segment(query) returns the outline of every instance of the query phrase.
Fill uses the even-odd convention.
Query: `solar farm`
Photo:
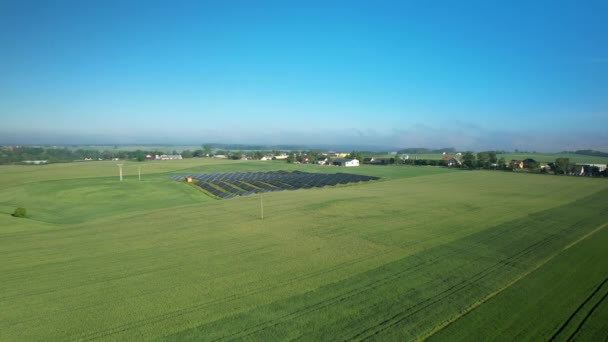
[[[236,161],[207,158],[193,158],[170,162],[124,162],[122,182],[115,163],[107,161],[30,166],[0,165],[0,341],[385,341],[570,341],[607,341],[608,319],[608,181],[589,177],[567,177],[488,171],[462,171],[439,167],[363,166],[351,169],[270,161]],[[17,218],[10,215],[18,207],[27,208],[27,217]],[[245,195],[264,191],[264,196]]]
[[[247,196],[255,193],[317,188],[336,185],[371,181],[380,179],[381,177],[360,175],[344,173],[326,174],[322,173],[309,173],[296,170],[291,172],[286,171],[264,172],[224,173],[201,174],[173,175],[169,177],[176,180],[182,180],[187,178],[191,178],[196,181],[196,185],[217,198],[226,199],[238,196]]]

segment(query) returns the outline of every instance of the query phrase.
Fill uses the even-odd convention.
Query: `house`
[[[261,161],[265,161],[272,160],[272,156],[262,156],[264,157],[260,158]]]
[[[182,158],[182,156],[180,155],[156,155],[155,158],[157,160],[181,160]]]
[[[363,159],[363,163],[367,164],[382,165],[386,165],[390,164],[390,158],[383,158],[375,157],[371,157],[369,158],[365,158]]]
[[[329,159],[326,157],[321,157],[317,160],[317,164],[322,165],[326,165],[328,163]]]
[[[449,167],[461,165],[461,163],[458,159],[448,156],[444,156],[446,157],[442,157],[442,162]]]
[[[288,158],[288,155],[286,153],[282,153],[282,154],[274,156],[275,159],[278,160],[283,160]]]
[[[533,165],[531,164],[537,164],[537,162],[533,159],[529,158],[522,161],[523,163],[523,168],[529,168]]]
[[[333,165],[336,166],[341,166],[350,167],[359,166],[359,161],[356,159],[338,158],[333,161]]]
[[[344,158],[349,154],[347,153],[342,153],[333,151],[329,151],[329,152],[323,154],[325,155],[332,158]]]
[[[511,160],[509,163],[509,167],[514,169],[517,168],[524,168],[524,162],[520,160]]]
[[[607,169],[607,165],[605,164],[600,164],[580,163],[576,163],[576,167],[581,167],[582,173],[583,174],[591,173],[591,171],[594,167],[598,169],[599,172],[603,172]]]

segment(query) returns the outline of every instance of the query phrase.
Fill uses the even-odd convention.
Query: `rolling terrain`
[[[107,161],[40,166],[0,166],[0,307],[0,340],[14,341],[213,340],[409,340],[429,338],[433,340],[559,339],[605,340],[607,327],[608,262],[605,245],[608,240],[608,183],[603,179],[552,176],[485,171],[459,171],[430,167],[377,167],[340,168],[263,162],[195,159],[165,162],[125,163],[125,181],[118,182],[116,165]],[[249,196],[217,201],[191,185],[168,178],[172,174],[260,171],[295,170],[310,172],[347,172],[379,177],[383,179],[361,184],[263,194],[264,220],[260,219],[260,196]],[[15,218],[9,215],[18,205],[28,209],[28,218]],[[138,182],[137,167],[142,166],[142,180]]]

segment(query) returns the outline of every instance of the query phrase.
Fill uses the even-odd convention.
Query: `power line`
[[[117,164],[117,165],[119,168],[119,180],[122,181],[123,179],[122,168],[123,164]]]

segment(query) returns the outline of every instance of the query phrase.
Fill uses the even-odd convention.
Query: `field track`
[[[556,254],[548,258],[533,268],[497,290],[489,294],[480,301],[477,302],[460,314],[454,317],[448,321],[438,326],[425,336],[420,336],[418,340],[426,340],[436,333],[442,330],[459,319],[463,317],[475,309],[521,280],[544,266],[549,262],[554,259],[566,250],[588,238],[599,231],[607,227],[608,223],[605,223],[565,247]],[[588,302],[588,300],[592,298],[603,285],[608,282],[608,278],[607,277],[585,302],[583,302],[579,308]],[[552,336],[550,340],[554,340],[561,332],[574,316],[576,311],[561,328]]]

